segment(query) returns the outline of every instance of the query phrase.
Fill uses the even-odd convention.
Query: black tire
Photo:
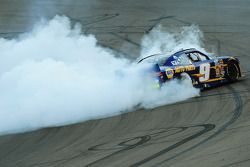
[[[237,63],[232,61],[231,60],[228,64],[227,71],[227,77],[226,75],[227,79],[231,82],[234,82],[238,80],[240,76],[240,71]]]

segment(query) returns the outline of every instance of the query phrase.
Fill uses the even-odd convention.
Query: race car
[[[153,64],[153,70],[156,74],[156,78],[159,88],[164,83],[175,78],[182,79],[189,78],[192,83],[194,87],[203,89],[220,85],[224,83],[233,82],[237,81],[242,75],[241,74],[240,62],[237,58],[233,57],[226,56],[220,57],[211,56],[193,48],[181,50],[172,54],[157,54],[148,56],[138,61],[138,63],[147,62]]]

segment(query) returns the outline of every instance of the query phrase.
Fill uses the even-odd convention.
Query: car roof
[[[170,56],[175,56],[173,55],[177,56],[181,55],[183,53],[191,53],[189,52],[199,51],[194,48],[189,48],[191,49],[183,49],[176,52],[172,55]]]
[[[168,54],[170,53],[163,54],[165,53],[161,54],[156,54],[145,57],[138,61],[140,62],[137,63],[143,62],[141,61],[154,57],[152,58],[156,57],[159,58],[164,57],[168,59],[166,59],[164,64],[167,65],[172,65],[171,62],[172,61],[176,60],[177,59],[182,55],[186,53],[194,52],[195,51],[199,51],[194,48],[190,48],[188,49],[183,49],[178,51],[171,54],[172,53]]]

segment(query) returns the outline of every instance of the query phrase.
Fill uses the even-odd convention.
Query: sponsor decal
[[[179,73],[188,71],[192,71],[195,70],[195,66],[193,65],[190,65],[186,66],[181,66],[175,67],[175,73]]]
[[[174,72],[174,70],[170,68],[167,68],[166,71],[166,75],[168,78],[169,79],[173,78]]]

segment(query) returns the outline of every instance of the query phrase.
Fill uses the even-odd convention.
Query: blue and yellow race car
[[[154,72],[158,75],[156,77],[160,86],[167,81],[176,78],[182,79],[184,77],[188,77],[192,82],[193,86],[201,89],[206,88],[217,86],[225,83],[237,81],[241,76],[241,71],[240,64],[238,59],[234,57],[222,56],[224,57],[216,57],[210,56],[202,52],[192,48],[190,49],[181,50],[175,53],[170,55],[166,54],[157,54],[146,57],[140,60],[138,63],[144,62],[148,62],[153,64],[154,68]]]

